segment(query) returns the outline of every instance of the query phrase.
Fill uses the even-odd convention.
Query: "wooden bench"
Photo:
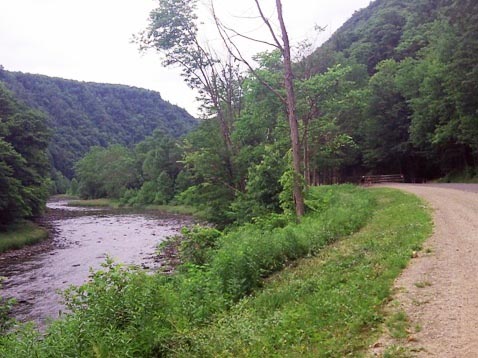
[[[361,184],[363,185],[367,185],[383,183],[397,182],[402,183],[404,182],[404,176],[401,174],[390,174],[388,175],[368,175],[362,176],[361,180]]]

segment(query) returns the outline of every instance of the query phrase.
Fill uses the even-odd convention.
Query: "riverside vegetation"
[[[47,230],[36,225],[28,221],[22,221],[9,225],[5,231],[0,231],[0,253],[13,249],[18,249],[26,245],[34,244],[47,238],[48,234]]]
[[[315,50],[309,48],[296,55],[301,59],[294,64],[297,114],[301,161],[300,174],[293,167],[287,115],[282,99],[285,95],[283,80],[283,57],[279,51],[263,52],[255,57],[257,66],[247,71],[208,52],[200,44],[200,28],[195,13],[195,1],[164,0],[153,13],[141,45],[163,53],[166,66],[183,63],[185,81],[201,92],[204,119],[197,128],[178,140],[160,129],[133,147],[114,145],[104,148],[92,148],[77,164],[73,186],[82,198],[109,197],[131,205],[152,205],[177,204],[195,206],[211,221],[222,226],[243,223],[269,212],[281,213],[280,196],[285,186],[293,184],[296,177],[301,175],[304,185],[357,181],[362,174],[400,173],[410,182],[440,178],[473,181],[477,174],[478,146],[477,95],[473,95],[478,87],[475,64],[478,50],[476,16],[478,11],[476,2],[465,0],[444,1],[378,0],[355,14],[322,46]],[[205,85],[215,78],[221,80],[217,88]],[[180,25],[166,16],[175,13]],[[175,38],[181,35],[189,41],[187,45]],[[202,74],[207,77],[195,81]]]
[[[388,190],[364,190],[349,186],[316,188],[320,184],[355,181],[363,174],[403,173],[407,181],[460,177],[475,181],[478,164],[478,82],[476,61],[478,50],[478,2],[470,0],[377,0],[355,14],[318,50],[301,44],[293,64],[284,25],[281,36],[273,36],[277,48],[257,54],[253,66],[236,51],[232,31],[215,16],[219,35],[230,52],[228,58],[217,58],[220,52],[201,42],[201,21],[195,0],[159,0],[144,32],[135,37],[140,48],[157,50],[166,66],[178,65],[187,84],[198,92],[203,116],[197,127],[183,111],[175,117],[158,97],[122,87],[98,85],[85,86],[72,82],[0,71],[0,125],[0,231],[19,221],[40,216],[49,194],[63,192],[116,205],[193,207],[216,228],[188,230],[181,251],[183,263],[172,276],[155,275],[107,262],[104,270],[92,274],[90,284],[67,291],[65,299],[73,313],[52,324],[44,336],[30,326],[19,326],[2,316],[2,327],[7,327],[0,341],[0,352],[7,356],[242,356],[256,356],[266,354],[329,356],[359,355],[382,321],[381,306],[387,299],[391,282],[430,231],[429,215],[416,198]],[[281,0],[275,0],[277,16],[282,14]],[[303,217],[302,195],[307,209]],[[262,1],[254,1],[260,11]]]
[[[159,0],[145,32],[137,38],[140,48],[152,48],[162,54],[165,65],[180,65],[186,82],[198,91],[204,119],[197,123],[183,111],[164,103],[157,94],[118,86],[96,85],[10,72],[0,68],[0,99],[0,181],[3,185],[0,200],[0,225],[39,214],[49,193],[69,191],[90,199],[106,197],[131,205],[153,205],[176,204],[194,206],[211,221],[223,226],[233,223],[240,224],[270,212],[281,213],[280,194],[287,183],[302,175],[305,185],[353,181],[364,174],[403,173],[407,181],[419,181],[439,178],[475,181],[477,176],[478,138],[476,55],[478,51],[477,2],[469,0],[377,0],[355,14],[325,43],[317,49],[300,45],[293,66],[301,170],[293,169],[286,107],[281,99],[285,96],[282,53],[273,50],[257,54],[254,67],[245,70],[235,62],[216,57],[216,52],[201,46],[200,20],[196,13],[197,1]],[[182,36],[188,44],[173,36]]]
[[[90,282],[80,287],[73,287],[65,293],[65,300],[72,313],[52,323],[45,334],[38,333],[30,325],[15,325],[0,338],[0,352],[4,357],[58,356],[95,357],[118,356],[126,357],[183,356],[230,356],[291,355],[341,357],[348,355],[359,356],[378,332],[383,319],[382,307],[388,299],[392,282],[431,231],[430,215],[418,198],[390,189],[367,190],[350,186],[312,188],[307,197],[309,212],[300,223],[295,223],[283,216],[274,215],[225,233],[210,228],[189,230],[181,250],[183,261],[176,274],[168,276],[160,274],[149,275],[140,269],[126,267],[107,261],[101,271],[92,273]]]

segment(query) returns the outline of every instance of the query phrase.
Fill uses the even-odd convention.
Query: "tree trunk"
[[[293,75],[289,40],[283,17],[281,0],[276,0],[277,13],[282,35],[282,38],[284,46],[282,52],[284,63],[284,79],[287,98],[287,105],[290,133],[294,174],[293,193],[297,217],[300,217],[304,215],[305,211],[304,201],[302,189],[300,148],[299,137],[298,123],[296,111],[296,105],[293,80]]]
[[[303,169],[305,181],[305,184],[310,187],[312,178],[310,164],[310,160],[311,154],[310,156],[309,137],[309,125],[310,121],[307,115],[303,120],[303,136],[302,140],[303,154]]]

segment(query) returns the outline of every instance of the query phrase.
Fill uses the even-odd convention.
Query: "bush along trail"
[[[47,357],[73,356],[77,357],[244,356],[296,356],[329,357],[359,356],[378,335],[380,324],[384,319],[382,309],[389,296],[393,281],[431,231],[430,215],[417,197],[388,189],[366,190],[350,186],[313,188],[308,194],[309,214],[296,224],[291,218],[274,215],[224,233],[208,228],[195,228],[186,232],[186,239],[180,249],[184,262],[173,275],[149,275],[135,268],[126,268],[109,261],[104,264],[104,269],[93,274],[89,283],[81,287],[72,288],[65,293],[66,302],[72,313],[51,324],[46,334],[40,335],[33,327],[14,325],[0,337],[0,355],[6,357]]]

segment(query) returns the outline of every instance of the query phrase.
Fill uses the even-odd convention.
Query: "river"
[[[59,292],[71,285],[80,285],[88,280],[90,269],[98,269],[108,255],[118,262],[137,265],[149,270],[154,270],[161,266],[155,253],[157,244],[169,236],[177,234],[180,228],[193,222],[186,217],[155,212],[136,212],[121,210],[108,210],[96,208],[75,208],[66,206],[67,202],[55,200],[47,203],[47,212],[43,220],[50,232],[50,238],[47,242],[4,254],[0,256],[0,276],[4,277],[3,286],[0,293],[4,298],[13,297],[18,301],[13,311],[13,316],[20,321],[34,321],[40,326],[44,326],[49,320],[57,318],[64,309]]]

